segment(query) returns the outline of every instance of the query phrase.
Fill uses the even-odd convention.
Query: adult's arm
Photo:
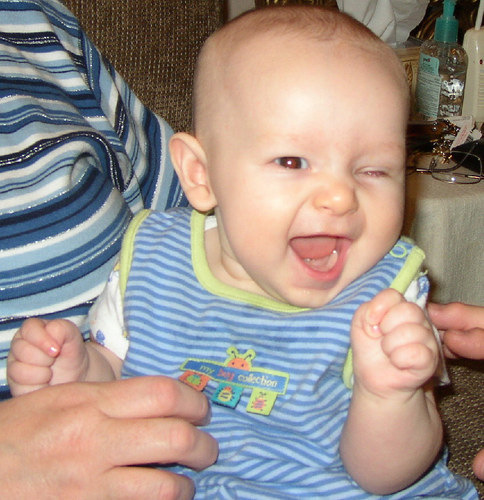
[[[172,133],[170,126],[144,106],[86,36],[73,14],[58,0],[5,0],[0,3],[0,99],[3,105],[0,121],[0,384],[6,390],[6,359],[11,339],[24,320],[31,316],[70,319],[80,327],[93,301],[101,291],[116,260],[124,232],[133,214],[143,208],[165,209],[184,202],[169,156],[167,143]]]
[[[203,395],[174,380],[161,377],[146,377],[106,383],[65,384],[44,389],[0,403],[0,487],[2,499],[35,498],[74,498],[90,500],[109,498],[124,499],[185,499],[193,497],[193,485],[189,479],[155,468],[134,466],[155,463],[179,463],[198,470],[207,467],[216,460],[218,448],[214,439],[196,427],[209,419],[208,403]]]

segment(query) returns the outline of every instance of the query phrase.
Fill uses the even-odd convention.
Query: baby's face
[[[234,77],[229,76],[221,90],[221,109],[210,138],[204,146],[208,158],[210,182],[217,200],[218,234],[221,250],[217,275],[223,280],[260,294],[303,307],[318,307],[327,303],[351,282],[369,269],[390,250],[400,233],[403,216],[406,101],[401,82],[385,60],[353,46],[310,42],[288,48],[269,44],[249,59],[234,61]]]

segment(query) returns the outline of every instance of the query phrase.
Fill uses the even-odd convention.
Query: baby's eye
[[[370,170],[366,170],[362,173],[365,175],[372,178],[378,178],[385,177],[388,175],[386,171],[378,169],[368,169]]]
[[[281,157],[274,160],[277,164],[284,168],[291,169],[304,169],[308,168],[308,162],[304,158],[298,157]]]

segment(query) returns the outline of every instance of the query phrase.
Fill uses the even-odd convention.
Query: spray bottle
[[[468,59],[465,50],[457,43],[458,27],[458,20],[453,16],[456,0],[444,0],[444,7],[442,16],[437,19],[435,29],[434,39],[424,42],[421,47],[416,91],[417,105],[417,110],[424,118],[433,120],[439,117],[457,116],[462,115],[462,109]]]
[[[466,79],[466,87],[464,96],[463,115],[471,115],[479,126],[484,122],[484,28],[481,29],[484,7],[484,1],[480,0],[475,27],[467,30],[464,36],[463,46],[467,53],[469,60]]]

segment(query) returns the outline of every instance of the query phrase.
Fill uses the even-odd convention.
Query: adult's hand
[[[435,326],[443,332],[443,339],[446,350],[446,354],[450,357],[465,357],[471,359],[484,359],[484,307],[474,306],[461,303],[452,303],[448,304],[429,304],[429,311],[430,317]]]
[[[49,387],[0,403],[0,488],[2,499],[46,498],[106,499],[189,499],[194,493],[192,482],[188,479],[170,472],[149,467],[129,467],[135,465],[154,463],[179,463],[198,470],[210,465],[217,459],[218,447],[213,438],[195,427],[208,422],[209,407],[205,397],[178,381],[162,377],[145,377],[106,383],[67,384]]]
[[[449,357],[463,357],[471,359],[475,359],[484,360],[484,307],[475,306],[459,303],[451,303],[446,305],[436,304],[429,304],[429,310],[430,318],[437,328],[443,332],[443,336],[444,346],[446,353]],[[473,463],[473,470],[477,477],[484,481],[484,448],[476,456]]]

